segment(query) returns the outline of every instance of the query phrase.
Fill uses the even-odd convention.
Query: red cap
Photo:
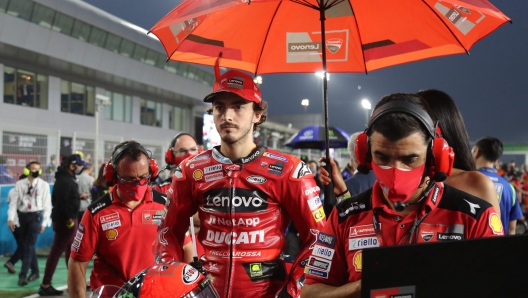
[[[218,93],[223,92],[228,92],[233,93],[239,96],[248,101],[250,101],[260,105],[262,101],[261,97],[261,93],[259,88],[251,76],[236,70],[230,70],[218,77],[219,71],[214,70],[217,78],[213,88],[213,93],[209,94],[204,98],[204,102],[212,102],[214,98]]]

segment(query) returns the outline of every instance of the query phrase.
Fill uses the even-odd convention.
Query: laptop
[[[457,241],[395,246],[364,249],[362,256],[362,298],[428,298],[441,297],[445,298],[470,297],[528,297],[528,235],[496,237]]]

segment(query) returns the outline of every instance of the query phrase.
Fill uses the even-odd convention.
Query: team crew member
[[[514,235],[516,228],[517,220],[523,216],[516,194],[514,187],[498,174],[494,166],[503,153],[503,145],[501,141],[496,138],[490,137],[479,139],[472,151],[478,171],[489,177],[495,186],[496,193],[499,203],[501,214],[501,221],[504,227],[508,229],[507,234]]]
[[[199,153],[200,148],[199,148],[195,139],[192,135],[185,133],[180,133],[174,137],[170,144],[170,146],[167,150],[165,156],[165,161],[167,165],[167,168],[173,168],[178,165],[184,160],[189,157],[193,156]],[[162,193],[166,193],[170,186],[172,182],[172,174],[168,178],[158,185],[154,186],[154,189]]]
[[[52,193],[52,202],[53,206],[52,213],[53,229],[55,233],[53,243],[47,259],[43,280],[38,292],[39,296],[53,296],[62,295],[63,291],[55,289],[51,284],[52,279],[61,255],[64,253],[67,264],[70,257],[70,248],[75,236],[78,224],[78,213],[81,197],[85,199],[89,196],[85,193],[80,195],[78,191],[78,186],[76,176],[81,173],[86,163],[79,154],[72,154],[64,159],[55,176],[56,179]]]
[[[434,124],[426,111],[427,107],[421,103],[419,96],[411,94],[392,94],[381,99],[371,117],[366,132],[358,136],[356,151],[360,171],[371,169],[375,172],[377,180],[371,189],[338,204],[331,214],[323,231],[319,234],[310,258],[305,269],[306,280],[301,297],[359,297],[361,292],[362,250],[366,248],[413,243],[460,240],[464,239],[503,235],[503,229],[499,218],[490,204],[478,198],[439,182],[451,173],[453,162],[452,150],[442,138],[436,137]]]
[[[303,284],[301,261],[307,259],[316,234],[324,226],[325,216],[319,196],[319,190],[306,164],[295,157],[262,147],[258,147],[253,141],[253,130],[266,119],[267,102],[261,100],[260,90],[249,75],[231,70],[220,76],[216,66],[216,81],[213,92],[203,100],[214,105],[209,111],[213,116],[216,128],[221,136],[221,145],[183,162],[177,167],[169,194],[168,213],[160,230],[156,250],[160,261],[182,260],[181,246],[191,217],[197,210],[202,224],[198,237],[205,250],[205,269],[213,276],[213,284],[221,297],[274,297],[279,291],[288,292],[294,297],[299,295],[297,287]],[[286,274],[284,262],[279,257],[285,246],[284,233],[292,217],[298,229],[303,245],[290,275]]]
[[[24,169],[24,173],[27,177],[20,180],[15,184],[14,191],[10,197],[8,213],[8,226],[11,231],[15,233],[15,219],[18,215],[19,223],[18,233],[21,240],[17,242],[22,253],[22,267],[19,276],[18,286],[23,286],[27,285],[29,281],[33,281],[39,278],[39,273],[38,264],[35,255],[35,246],[38,235],[42,233],[50,222],[50,217],[52,208],[51,204],[50,187],[48,183],[39,177],[43,173],[39,161],[31,161]],[[27,273],[31,266],[32,272],[28,278]]]
[[[116,146],[111,160],[105,167],[104,175],[107,181],[116,184],[109,192],[92,203],[84,215],[71,248],[68,277],[68,288],[72,297],[86,297],[86,285],[85,276],[88,263],[95,254],[94,266],[90,276],[90,286],[95,289],[103,285],[114,285],[119,287],[140,271],[154,264],[148,252],[152,252],[152,245],[156,237],[166,199],[161,193],[152,190],[149,184],[151,177],[156,177],[158,169],[157,165],[145,148],[135,141],[126,141]]]

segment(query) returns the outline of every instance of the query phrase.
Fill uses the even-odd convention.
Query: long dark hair
[[[462,170],[469,171],[477,170],[472,156],[468,134],[460,111],[452,98],[445,92],[433,89],[419,91],[418,93],[427,103],[430,106],[432,119],[439,122],[443,137],[453,149],[455,154],[454,167]]]
[[[99,189],[108,189],[107,183],[105,178],[103,174],[104,173],[104,169],[105,165],[104,162],[99,169],[98,175],[96,179],[94,180],[93,185],[94,186],[95,186]]]

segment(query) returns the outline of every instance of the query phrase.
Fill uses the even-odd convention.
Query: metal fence
[[[2,144],[0,154],[0,184],[12,184],[16,182],[28,163],[35,160],[39,162],[43,171],[43,179],[53,183],[54,173],[62,158],[79,151],[83,154],[86,161],[94,166],[94,174],[97,175],[98,166],[109,161],[116,145],[125,140],[121,136],[99,135],[99,142],[95,142],[95,135],[81,132],[74,132],[72,136],[62,136],[60,130],[45,129],[41,128],[17,126],[2,124],[0,128],[0,134],[2,138]],[[148,150],[152,152],[152,156],[160,166],[164,166],[164,153],[169,143],[151,139],[137,140]],[[97,154],[95,148],[99,146]],[[52,159],[56,160],[54,165]],[[96,162],[96,155],[99,155]]]

